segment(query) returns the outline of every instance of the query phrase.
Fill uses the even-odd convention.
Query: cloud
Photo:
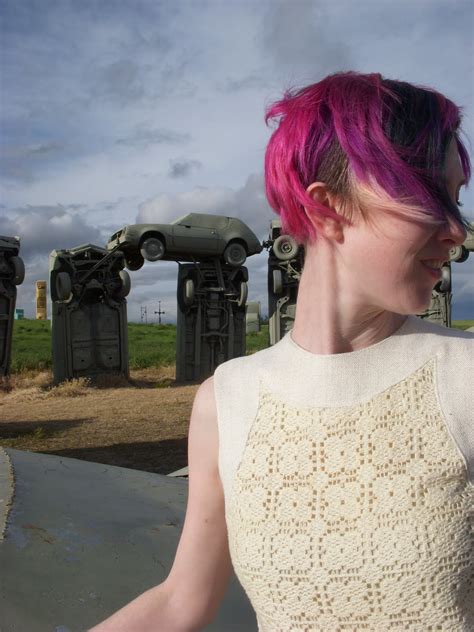
[[[454,290],[458,299],[466,299],[470,298],[474,302],[474,252],[471,252],[467,261],[462,263],[453,263],[452,265]]]
[[[178,266],[177,262],[171,261],[160,261],[156,262],[145,262],[144,266],[139,270],[137,271],[130,272],[134,288],[140,287],[144,287],[148,288],[158,282],[163,283],[169,283],[176,280],[178,272]]]
[[[102,98],[110,100],[121,105],[125,105],[141,99],[145,93],[144,83],[140,66],[131,59],[120,59],[100,68],[96,70],[91,83],[91,95],[95,98]]]
[[[299,0],[296,4],[287,0],[274,0],[268,3],[262,26],[261,48],[264,56],[271,59],[279,74],[285,82],[316,80],[331,72],[350,69],[352,65],[352,55],[347,34],[332,21],[330,27],[328,23],[330,19],[331,7],[328,3],[320,2],[315,3],[314,0]]]
[[[194,190],[176,194],[161,194],[150,199],[140,205],[136,219],[136,223],[170,223],[178,217],[184,214],[192,212],[203,213],[214,213],[227,207],[232,197],[232,191],[227,189],[218,188],[210,189],[203,187],[196,187]]]
[[[76,204],[68,206],[59,205],[53,206],[28,206],[7,211],[2,211],[2,229],[6,234],[19,235],[21,239],[21,256],[28,262],[39,259],[47,260],[49,253],[54,249],[72,248],[85,243],[93,243],[97,245],[105,245],[104,236],[100,230],[86,223],[80,213],[81,205]]]
[[[260,90],[268,89],[271,84],[265,77],[264,71],[252,74],[239,78],[227,78],[225,81],[217,83],[218,89],[225,93],[231,93],[240,92],[244,90]]]
[[[180,159],[175,160],[170,160],[170,168],[168,174],[170,178],[183,178],[189,175],[192,170],[196,170],[202,167],[202,163],[196,160]]]
[[[33,144],[25,145],[20,144],[14,145],[2,145],[0,155],[0,168],[6,177],[23,182],[31,182],[34,178],[34,172],[46,165],[45,156],[49,160],[56,157],[64,149],[64,145],[58,142],[42,142]]]
[[[51,142],[47,143],[41,143],[24,146],[20,145],[14,146],[6,146],[2,147],[2,156],[8,158],[20,158],[25,159],[39,155],[44,156],[44,155],[60,151],[63,149],[63,145],[56,142]]]
[[[2,209],[0,216],[3,234],[10,236],[16,235],[20,236],[20,256],[24,260],[26,269],[25,281],[18,289],[17,306],[24,308],[27,317],[35,317],[35,280],[49,280],[49,255],[52,250],[73,248],[86,243],[91,243],[103,247],[106,242],[106,237],[101,230],[87,223],[82,216],[83,205],[77,204],[53,206],[41,205],[24,207],[7,210]],[[48,305],[48,313],[52,314]]]
[[[116,141],[116,144],[141,148],[145,148],[152,145],[161,144],[182,144],[188,142],[191,138],[190,134],[176,132],[172,130],[162,129],[154,129],[143,124],[140,124],[132,134],[124,138],[121,138]]]

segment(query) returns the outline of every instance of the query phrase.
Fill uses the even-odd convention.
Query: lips
[[[433,270],[439,271],[442,267],[445,261],[440,259],[426,259],[428,260],[423,260],[420,262],[427,267]]]
[[[431,277],[437,281],[442,277],[441,269],[444,261],[436,259],[428,259],[420,262],[426,270],[430,273]]]

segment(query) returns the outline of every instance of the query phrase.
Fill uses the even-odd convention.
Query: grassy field
[[[474,327],[474,320],[457,320],[459,321],[454,321],[452,324],[453,328],[462,329],[460,330],[465,330],[471,327]]]
[[[175,364],[176,332],[176,326],[171,324],[147,324],[129,323],[128,327],[129,345],[129,360],[131,369],[141,369],[156,366],[169,366]],[[13,334],[11,372],[16,373],[28,370],[43,370],[52,368],[51,345],[51,326],[49,321],[40,321],[25,319],[15,321]],[[260,333],[247,334],[247,353],[252,353],[268,346],[268,325],[263,325]]]
[[[40,321],[26,319],[15,321],[13,329],[11,372],[17,372],[29,370],[40,370],[52,368],[51,348],[51,329],[49,321]]]

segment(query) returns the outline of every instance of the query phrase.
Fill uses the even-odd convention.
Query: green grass
[[[458,329],[465,330],[469,328],[474,326],[474,320],[459,320],[457,321],[453,321],[452,323],[452,327]]]
[[[246,339],[246,351],[247,355],[251,354],[263,349],[267,348],[269,345],[269,328],[268,324],[262,324],[260,332],[252,333],[247,334]]]
[[[47,369],[52,367],[51,347],[51,326],[49,321],[33,320],[24,319],[14,321],[12,347],[11,372],[18,372],[28,370],[34,370]]]
[[[134,323],[129,323],[128,327],[129,347],[129,363],[131,369],[171,365],[175,364],[176,334],[176,326],[171,324],[153,325]],[[51,349],[51,326],[49,321],[42,321],[23,319],[14,322],[12,349],[11,372],[15,373],[27,370],[35,370],[48,369],[52,367]],[[253,353],[268,346],[268,325],[263,325],[260,333],[247,334],[247,353]]]
[[[129,323],[128,327],[129,347],[129,360],[130,368],[147,368],[153,366],[165,366],[175,364],[176,334],[176,326],[171,324],[154,325],[150,325],[134,323]]]

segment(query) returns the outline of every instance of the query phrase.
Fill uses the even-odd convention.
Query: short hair
[[[453,136],[456,141],[466,182],[470,180],[471,170],[469,156],[459,136],[462,109],[434,89],[405,82],[386,79],[379,73],[367,74],[347,72],[330,75],[321,81],[298,90],[288,90],[282,99],[266,108],[265,122],[276,121],[278,126],[270,138],[265,155],[265,186],[269,204],[281,218],[282,232],[289,233],[302,244],[317,237],[314,228],[303,208],[343,221],[349,221],[353,210],[358,209],[366,219],[374,205],[382,210],[396,211],[412,218],[430,222],[446,221],[446,214],[454,215],[465,227],[467,222],[449,195],[445,180],[445,161],[447,148]],[[305,191],[315,181],[325,182],[329,190],[341,200],[342,217],[311,198]]]

